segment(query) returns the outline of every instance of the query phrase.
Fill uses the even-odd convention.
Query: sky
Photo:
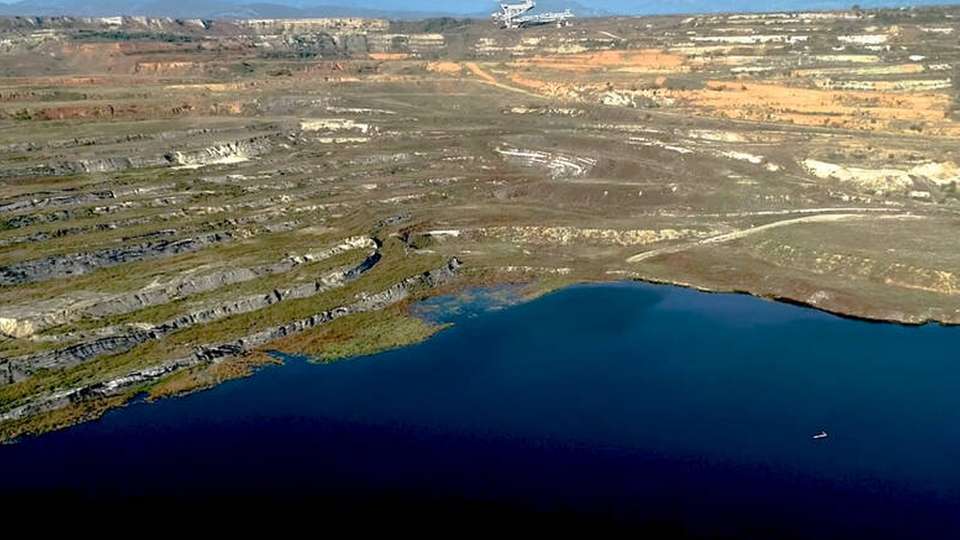
[[[828,5],[838,8],[846,8],[856,4],[865,5],[883,5],[890,6],[944,3],[958,3],[960,0],[952,2],[931,0],[888,0],[884,1],[872,0],[861,1],[853,0],[667,0],[575,0],[584,6],[612,12],[641,14],[654,9],[658,11],[669,9],[676,11],[686,11],[685,7],[711,7],[721,10],[737,11],[738,8],[743,10],[816,9]],[[488,10],[495,7],[497,2],[492,0],[306,0],[306,3],[348,5],[360,7],[395,10],[400,9],[422,11],[443,11],[469,13]],[[504,0],[511,3],[518,2],[522,0]]]
[[[642,15],[646,13],[676,13],[710,11],[764,11],[822,9],[846,9],[856,4],[865,7],[880,7],[960,3],[960,0],[665,0],[572,0],[586,7],[621,14]],[[302,2],[306,4],[332,4],[368,8],[394,10],[423,11],[441,11],[453,13],[475,13],[489,11],[496,8],[497,2],[493,0],[287,0],[287,2]],[[541,0],[539,4],[559,4],[564,0]],[[511,4],[522,0],[503,0]]]

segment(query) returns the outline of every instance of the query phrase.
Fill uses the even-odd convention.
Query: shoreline
[[[150,403],[166,399],[175,399],[214,388],[224,383],[256,375],[262,369],[269,366],[281,366],[285,363],[273,356],[270,351],[279,352],[285,355],[301,355],[319,363],[347,361],[407,347],[425,341],[454,324],[429,321],[412,312],[412,305],[434,298],[459,295],[471,289],[487,289],[509,286],[519,286],[518,294],[504,307],[514,307],[569,288],[584,285],[642,284],[680,288],[706,294],[745,296],[816,311],[845,320],[881,325],[894,325],[913,328],[928,326],[952,327],[960,325],[933,320],[920,322],[864,316],[836,311],[784,296],[759,294],[745,289],[717,289],[685,282],[638,277],[614,280],[592,279],[564,279],[557,283],[546,283],[543,279],[522,280],[492,279],[488,276],[463,276],[459,279],[429,292],[399,307],[398,317],[413,319],[431,328],[430,333],[405,342],[377,348],[351,356],[337,356],[325,361],[313,352],[296,353],[273,347],[253,350],[208,366],[198,366],[200,375],[207,369],[221,369],[215,380],[206,379],[190,370],[174,372],[168,377],[126,393],[73,403],[13,422],[22,423],[27,427],[0,434],[0,444],[14,444],[24,438],[30,438],[98,419],[108,411],[124,407],[137,401],[135,397],[146,392],[149,397],[143,401]],[[177,387],[177,377],[196,377],[193,382]],[[64,416],[64,420],[49,422],[48,417]],[[159,389],[172,384],[173,391],[164,391]],[[392,307],[386,307],[374,313],[382,313]]]
[[[960,326],[960,323],[954,323],[931,319],[927,319],[920,321],[914,321],[892,318],[874,317],[835,310],[815,305],[811,303],[782,295],[770,295],[752,292],[746,289],[731,288],[727,289],[716,289],[685,282],[636,277],[629,280],[654,285],[661,285],[678,287],[708,294],[728,294],[746,296],[769,301],[776,302],[817,311],[847,320],[878,324],[889,324],[907,327],[917,327],[930,326],[953,327]]]

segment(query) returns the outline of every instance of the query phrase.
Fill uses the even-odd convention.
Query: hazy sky
[[[500,2],[492,0],[353,0],[305,0],[317,4],[325,3],[343,5],[349,5],[370,8],[443,11],[471,13],[491,10]],[[640,5],[649,5],[653,3],[661,3],[648,0],[574,0],[585,6],[612,11],[630,11]],[[670,3],[681,5],[689,2],[685,0],[671,0]],[[523,0],[502,0],[507,3],[518,3]]]
[[[620,13],[669,12],[682,12],[693,10],[754,11],[758,10],[771,11],[786,9],[800,10],[805,9],[835,9],[848,8],[856,3],[864,7],[881,6],[896,6],[955,3],[960,0],[666,0],[573,0],[587,7]],[[474,13],[488,11],[496,7],[498,2],[494,0],[287,0],[282,3],[299,3],[307,5],[330,4],[393,10],[441,11],[456,13]],[[503,0],[512,4],[522,0]],[[540,0],[541,4],[551,3],[551,0]],[[553,4],[560,0],[553,0]]]

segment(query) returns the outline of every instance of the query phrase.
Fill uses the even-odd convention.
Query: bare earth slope
[[[371,351],[423,338],[435,330],[405,315],[409,301],[473,283],[529,282],[533,291],[581,280],[643,279],[780,298],[847,315],[909,323],[960,323],[960,149],[960,108],[957,101],[960,8],[912,10],[579,20],[567,29],[497,30],[485,22],[406,23],[353,19],[224,22],[135,18],[8,18],[0,24],[0,439],[50,429],[96,415],[145,391],[155,398],[206,387],[271,361],[263,352],[273,349],[328,356]]]

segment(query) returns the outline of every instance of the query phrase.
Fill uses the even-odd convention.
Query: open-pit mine
[[[500,28],[489,21],[340,19],[211,21],[146,18],[0,18],[0,440],[46,431],[89,419],[142,395],[154,399],[207,388],[275,361],[274,350],[328,359],[368,353],[425,339],[436,329],[407,313],[412,302],[470,285],[524,283],[528,295],[583,281],[643,280],[781,299],[848,316],[905,323],[960,323],[960,66],[960,7],[897,10],[579,19],[564,27]]]

